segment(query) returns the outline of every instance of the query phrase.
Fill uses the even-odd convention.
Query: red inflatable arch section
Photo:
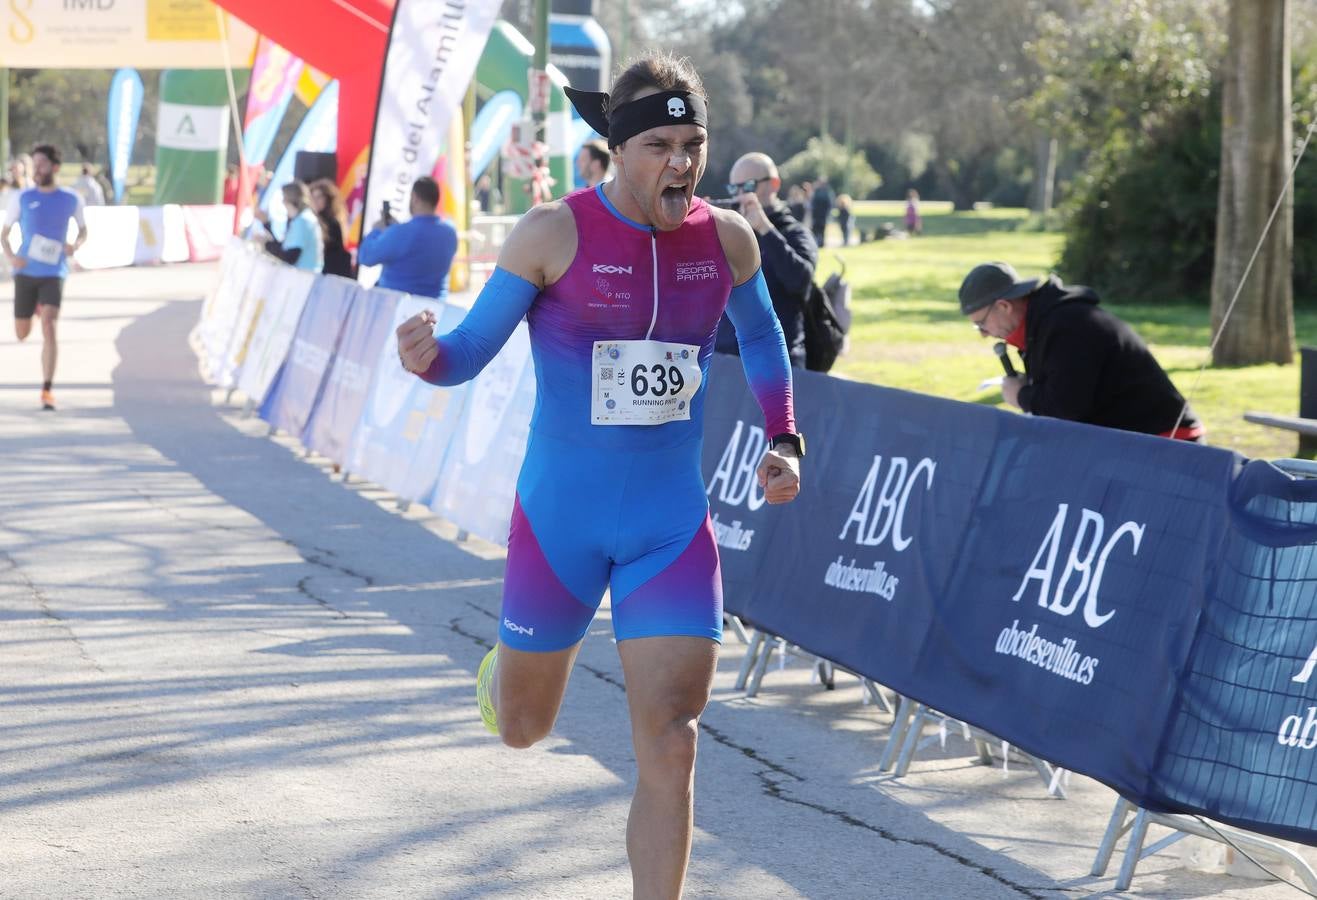
[[[377,104],[380,81],[395,0],[214,0],[220,6],[310,65],[340,81],[337,154],[338,180],[342,182],[357,156],[370,142]]]

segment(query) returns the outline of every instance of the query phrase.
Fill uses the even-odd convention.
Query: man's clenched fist
[[[429,310],[425,310],[403,322],[396,330],[400,361],[403,367],[409,371],[418,374],[425,372],[438,355],[438,346],[433,334],[433,329],[437,321],[435,314]]]

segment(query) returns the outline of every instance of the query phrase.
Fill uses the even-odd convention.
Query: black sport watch
[[[803,434],[787,432],[773,436],[770,442],[770,448],[775,448],[780,444],[787,444],[793,447],[798,458],[804,458],[806,453],[805,440]]]

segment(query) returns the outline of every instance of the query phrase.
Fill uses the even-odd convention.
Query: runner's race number
[[[594,344],[593,373],[592,425],[653,425],[690,418],[690,404],[701,383],[702,377],[698,359],[699,345],[646,340],[600,341]]]

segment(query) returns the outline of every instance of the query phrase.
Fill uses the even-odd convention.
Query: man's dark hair
[[[606,144],[603,140],[597,139],[585,142],[582,147],[590,156],[593,161],[598,163],[601,168],[601,172],[606,174],[610,165],[611,157]]]
[[[33,147],[32,152],[33,155],[40,154],[44,156],[54,165],[60,165],[62,161],[59,150],[53,145],[49,144],[40,144]]]
[[[432,178],[428,176],[421,176],[413,183],[412,195],[423,204],[430,207],[437,207],[440,199],[440,189],[438,183]]]
[[[687,57],[678,57],[669,51],[651,51],[634,60],[615,80],[610,93],[610,106],[616,107],[631,101],[643,90],[651,87],[663,91],[684,91],[708,99],[700,77]]]

